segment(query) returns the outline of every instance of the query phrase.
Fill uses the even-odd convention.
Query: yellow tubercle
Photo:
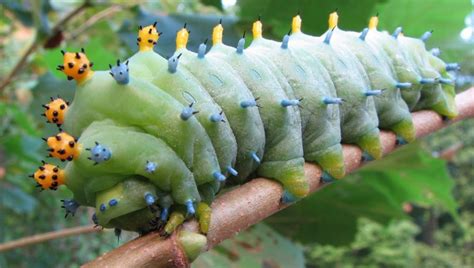
[[[375,16],[371,17],[369,21],[368,28],[371,30],[376,30],[378,25],[379,20],[378,17],[379,16]]]
[[[75,138],[65,132],[61,132],[56,135],[49,137],[46,141],[50,152],[50,156],[54,157],[63,161],[67,160],[71,161],[79,156],[81,148],[80,144],[78,144]]]
[[[187,29],[186,28],[182,28],[181,30],[177,32],[176,39],[176,50],[186,48],[189,36],[189,33]]]
[[[300,16],[298,14],[297,16],[293,17],[292,22],[292,33],[296,33],[301,32],[301,25],[302,21]]]
[[[148,51],[152,50],[154,46],[157,42],[159,38],[160,34],[157,30],[156,27],[156,22],[155,24],[144,27],[139,27],[137,42],[140,51],[145,52],[143,51]]]
[[[213,45],[220,44],[222,43],[223,35],[223,27],[221,23],[220,23],[213,28],[212,39]]]
[[[68,80],[72,80],[72,79],[76,80],[79,84],[89,79],[94,73],[91,68],[93,65],[93,63],[89,61],[83,49],[81,49],[81,52],[63,52],[63,65],[58,66],[58,70],[63,71],[67,76]]]
[[[252,31],[254,40],[262,37],[262,24],[260,20],[258,20],[253,23]]]
[[[337,12],[332,12],[329,16],[328,23],[329,29],[333,29],[333,28],[337,27],[338,23],[338,16]]]
[[[57,190],[58,186],[63,185],[65,180],[65,175],[63,170],[54,165],[43,163],[43,165],[39,167],[39,168],[32,176],[40,187],[43,189]]]

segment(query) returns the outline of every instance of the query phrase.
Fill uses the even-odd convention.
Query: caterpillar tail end
[[[356,143],[362,150],[375,159],[380,159],[382,156],[383,152],[379,134],[380,134],[380,132],[378,128],[374,128],[374,129],[364,135],[360,137]]]

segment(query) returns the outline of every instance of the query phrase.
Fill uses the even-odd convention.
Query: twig
[[[24,53],[14,67],[6,77],[0,84],[0,94],[6,86],[10,84],[13,79],[20,71],[24,67],[25,63],[30,55],[38,48],[38,40],[34,40],[28,49]],[[58,22],[52,29],[50,36],[54,36],[65,24],[73,18],[78,15],[90,5],[89,1],[85,0],[83,4],[72,11]]]
[[[0,252],[10,250],[35,244],[40,243],[47,241],[56,239],[61,238],[83,234],[99,232],[103,229],[95,227],[92,225],[87,225],[89,226],[84,226],[65,229],[60,230],[31,236],[8,242],[0,244]]]
[[[257,178],[218,197],[213,203],[210,229],[207,235],[207,249],[212,248],[224,240],[229,238],[284,208],[280,201],[283,190],[279,183],[263,178]],[[180,259],[183,254],[183,250],[169,239],[162,239],[158,233],[152,233],[143,237],[133,240],[85,265],[84,267],[185,267],[189,265]],[[422,111],[412,113],[417,137],[425,136],[450,124],[461,120],[474,117],[474,87],[456,96],[456,104],[460,113],[456,119],[449,122],[444,121],[439,115],[431,111]],[[343,145],[344,158],[347,171],[352,172],[362,165],[361,160],[362,152],[358,147],[350,145]],[[321,170],[317,165],[306,163],[305,168],[305,173],[310,185],[311,192],[315,192],[323,186],[320,180]],[[394,133],[382,131],[381,138],[385,155],[396,148],[396,137]],[[193,220],[184,224],[183,229],[190,231],[198,231],[198,223]]]

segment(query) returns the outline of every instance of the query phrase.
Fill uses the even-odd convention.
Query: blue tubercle
[[[198,113],[198,111],[194,110],[193,107],[194,103],[191,103],[189,106],[183,109],[180,115],[181,119],[185,121],[192,117],[194,115]]]
[[[226,178],[222,173],[218,172],[214,172],[213,175],[213,176],[217,181],[222,182],[226,180]]]
[[[203,59],[205,56],[207,48],[206,41],[207,43],[207,39],[204,43],[201,43],[198,49],[198,53],[197,57],[201,59]]]
[[[324,39],[324,43],[329,45],[331,40],[332,35],[335,28],[334,28],[330,31],[328,31]]]
[[[68,200],[61,200],[62,204],[62,208],[64,208],[66,212],[65,217],[66,218],[70,213],[73,217],[74,216],[77,210],[80,206],[80,204],[76,201],[72,199]]]
[[[99,208],[100,211],[103,212],[107,209],[106,208],[105,204],[101,204]]]
[[[236,170],[230,166],[229,167],[228,165],[227,170],[231,175],[235,176],[239,175],[238,174],[237,170]]]
[[[392,38],[393,36],[396,40],[400,34],[401,33],[403,32],[403,28],[401,27],[397,27],[393,33],[392,34]]]
[[[436,79],[432,78],[423,78],[420,80],[420,84],[427,85],[435,84],[437,81]]]
[[[168,207],[164,207],[161,212],[160,216],[160,220],[164,222],[166,222],[168,218],[169,213],[169,209]]]
[[[156,162],[154,162],[146,161],[145,167],[145,171],[148,173],[153,173],[155,172],[158,165]]]
[[[255,162],[260,163],[261,161],[261,160],[258,156],[256,152],[251,152],[251,154],[250,154],[252,158],[253,158]]]
[[[246,101],[242,101],[240,104],[241,107],[243,108],[247,108],[257,106],[257,104],[256,100],[248,100]]]
[[[440,56],[441,52],[442,51],[438,48],[432,48],[430,51],[430,52],[432,55],[437,57]]]
[[[360,40],[365,41],[365,39],[369,31],[369,30],[368,28],[364,28],[359,37]]]
[[[377,96],[383,93],[383,91],[381,90],[367,90],[364,94],[367,96]]]
[[[129,70],[128,65],[129,61],[128,61],[124,63],[120,63],[120,60],[117,60],[117,65],[113,66],[109,64],[110,69],[110,73],[117,83],[122,85],[130,83],[129,82]]]
[[[362,154],[362,161],[364,162],[373,161],[374,159],[371,155],[364,151]]]
[[[280,102],[281,106],[287,108],[285,107],[294,106],[298,106],[300,104],[300,100],[296,99],[285,99]]]
[[[412,86],[412,84],[408,82],[397,82],[396,85],[396,87],[400,89],[404,89],[411,88]]]
[[[109,206],[111,206],[112,207],[117,205],[118,203],[119,202],[115,199],[111,199],[110,201],[109,199]]]
[[[217,113],[211,115],[210,117],[210,121],[213,122],[225,122],[224,118],[222,114],[223,114],[222,110],[221,112],[217,114]]]
[[[327,105],[332,104],[338,104],[338,105],[343,103],[343,99],[341,98],[325,97],[323,97],[323,103]]]
[[[409,143],[402,137],[397,136],[396,139],[396,145],[404,145]]]
[[[460,70],[460,67],[458,63],[447,63],[446,66],[446,71],[456,71]]]
[[[419,38],[423,41],[424,42],[425,42],[432,36],[433,30],[431,30],[426,32]]]
[[[156,198],[150,193],[146,193],[144,196],[145,201],[148,206],[154,205],[153,204],[156,202]]]
[[[288,47],[288,45],[290,37],[287,33],[283,38],[282,40],[281,47],[283,49],[287,49]]]
[[[453,84],[453,80],[452,80],[448,78],[440,78],[439,81],[441,84]]]
[[[179,59],[182,55],[183,54],[178,54],[180,55],[170,57],[168,60],[168,71],[171,73],[175,73],[177,70],[178,65],[179,61]]]
[[[112,155],[112,152],[106,147],[101,145],[97,142],[95,142],[95,146],[91,148],[87,148],[86,150],[90,151],[91,155],[88,159],[95,162],[95,164],[97,164],[106,161],[110,159]]]
[[[195,210],[192,200],[187,200],[185,204],[187,208],[187,214],[189,215],[193,215],[195,214]]]
[[[243,54],[245,46],[245,38],[243,37],[239,39],[236,49],[236,53],[241,54]]]

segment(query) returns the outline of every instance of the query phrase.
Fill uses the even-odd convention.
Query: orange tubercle
[[[263,37],[262,36],[262,24],[260,20],[258,20],[253,23],[252,31],[254,40],[255,39]]]
[[[154,46],[157,42],[161,34],[157,31],[156,26],[156,22],[152,25],[151,25],[144,27],[140,26],[138,32],[137,43],[139,47],[139,51],[148,51],[152,50]]]
[[[32,176],[40,187],[43,189],[57,190],[58,186],[63,185],[65,180],[65,175],[63,170],[54,165],[45,163],[43,161],[43,165],[39,167],[39,168]]]
[[[58,70],[62,70],[69,80],[75,79],[79,84],[89,79],[94,73],[91,68],[93,65],[93,63],[89,61],[83,49],[81,49],[81,52],[66,52],[62,51],[63,55],[63,65],[58,66]]]
[[[177,32],[176,39],[176,50],[186,48],[189,36],[189,32],[186,28],[182,28],[181,30]]]
[[[302,21],[300,15],[295,15],[297,16],[293,17],[292,22],[292,33],[296,33],[301,32],[301,25]]]
[[[48,121],[48,122],[60,125],[64,123],[64,118],[65,114],[67,111],[68,107],[68,103],[62,99],[60,98],[56,98],[58,99],[52,99],[52,101],[46,105],[42,105],[45,109],[45,110],[44,114]]]
[[[80,152],[80,144],[78,144],[74,137],[64,132],[61,132],[56,135],[49,137],[46,141],[50,152],[50,156],[54,157],[63,161],[67,160],[71,161],[79,156]]]
[[[338,23],[338,14],[335,10],[335,12],[332,12],[329,16],[328,23],[329,29],[333,29],[333,28],[337,27]]]

